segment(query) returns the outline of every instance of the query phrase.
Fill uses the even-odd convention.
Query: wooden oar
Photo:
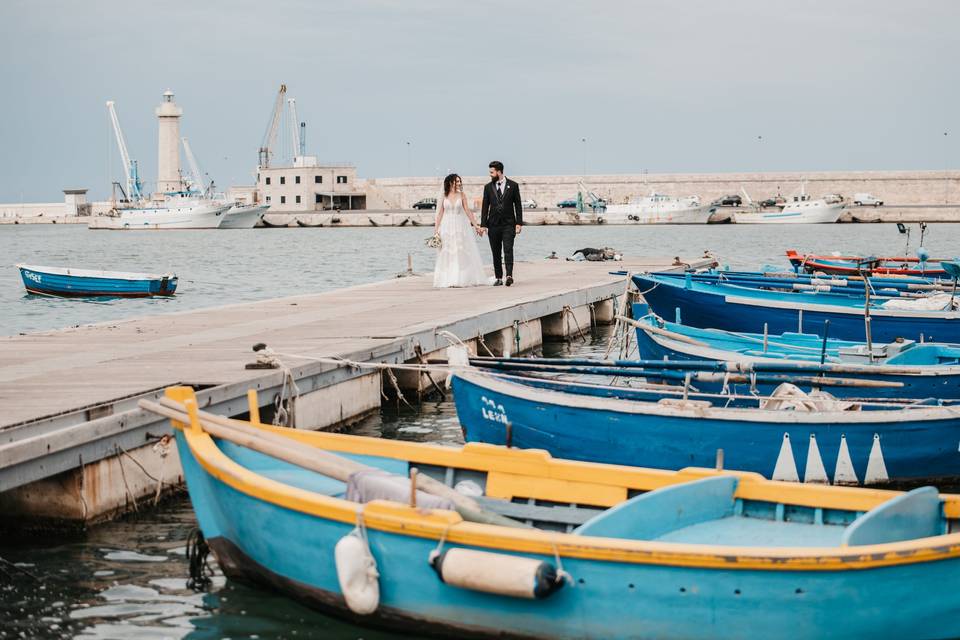
[[[351,475],[359,471],[383,471],[378,468],[362,464],[322,449],[301,444],[281,435],[251,426],[243,422],[202,411],[197,411],[202,429],[214,436],[346,483]],[[528,525],[484,509],[473,499],[424,474],[416,474],[416,487],[427,493],[448,499],[455,505],[457,511],[465,520],[502,526],[524,528]],[[189,425],[191,420],[185,406],[169,398],[161,398],[159,402],[140,400],[139,407]]]
[[[648,324],[639,322],[636,320],[617,314],[616,319],[635,327],[649,332],[667,337],[677,341],[697,346],[708,347],[709,345],[705,343],[681,334]]]

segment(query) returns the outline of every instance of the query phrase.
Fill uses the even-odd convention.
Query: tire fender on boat
[[[565,582],[551,563],[529,558],[453,547],[441,553],[433,552],[428,560],[444,584],[461,588],[524,599],[544,599],[561,588]]]
[[[379,604],[379,575],[375,561],[363,536],[359,529],[355,529],[338,541],[334,552],[339,584],[347,605],[352,612],[361,615],[367,615],[375,612]]]

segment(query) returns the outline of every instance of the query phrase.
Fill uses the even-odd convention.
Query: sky
[[[253,183],[257,158],[279,85],[285,82],[306,127],[307,153],[326,161],[355,163],[361,177],[483,175],[491,159],[500,159],[512,175],[851,170],[942,170],[960,165],[960,89],[955,66],[960,57],[960,3],[949,0],[754,0],[518,1],[401,0],[141,1],[2,0],[0,14],[0,202],[59,201],[62,188],[87,187],[93,199],[104,198],[123,172],[104,102],[114,99],[130,152],[150,187],[156,178],[157,126],[153,111],[168,87],[184,111],[181,126],[203,170],[221,186]],[[289,132],[280,131],[277,160],[292,152]]]

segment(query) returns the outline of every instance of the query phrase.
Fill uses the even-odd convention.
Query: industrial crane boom
[[[287,89],[285,84],[281,84],[280,88],[277,95],[266,132],[258,152],[258,164],[261,168],[265,168],[269,166],[270,156],[275,145],[285,96]]]
[[[107,101],[106,103],[124,167],[126,182],[126,192],[128,198],[139,200],[142,196],[142,186],[139,177],[136,162],[131,160],[128,151],[126,143],[119,122],[115,107],[114,101]]]

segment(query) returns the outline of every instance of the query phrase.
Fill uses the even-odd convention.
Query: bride
[[[456,174],[450,174],[443,180],[444,196],[439,204],[434,233],[441,239],[441,245],[437,259],[434,274],[434,287],[466,287],[486,284],[488,280],[484,272],[476,237],[482,233],[475,216],[467,204],[467,200],[463,191],[461,178]]]

